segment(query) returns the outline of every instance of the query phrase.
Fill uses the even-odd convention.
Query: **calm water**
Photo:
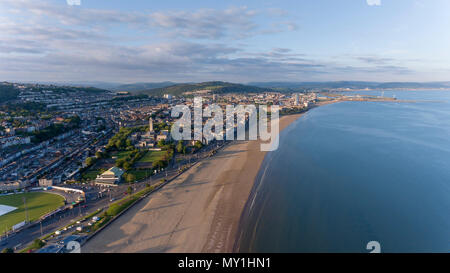
[[[384,95],[404,99],[429,100],[411,103],[344,102],[313,109],[282,132],[279,150],[267,154],[257,179],[254,197],[244,219],[241,237],[241,252],[368,252],[365,247],[369,241],[380,241],[382,252],[450,252],[450,91],[384,92]],[[381,92],[364,92],[364,94],[381,94]]]

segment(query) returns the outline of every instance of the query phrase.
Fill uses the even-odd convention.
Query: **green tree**
[[[125,162],[125,159],[120,159],[116,160],[116,161],[115,165],[120,168],[122,168]]]
[[[117,150],[121,150],[122,146],[123,146],[123,142],[121,140],[117,140],[115,143],[115,146]]]
[[[95,156],[99,159],[103,157],[103,153],[99,151],[98,150],[95,154]]]
[[[37,239],[33,241],[32,248],[35,249],[39,249],[43,247],[44,245],[45,247],[45,242],[41,241],[43,240]]]
[[[14,253],[14,250],[11,248],[6,248],[2,250],[2,253]]]
[[[131,183],[135,182],[136,178],[136,177],[135,175],[130,173],[130,175],[129,173],[126,177],[126,181],[129,183]]]
[[[182,153],[184,148],[183,143],[184,142],[180,140],[179,142],[178,140],[178,143],[176,147],[176,149],[178,153]]]
[[[163,147],[165,145],[165,141],[162,139],[160,140],[159,140],[157,144],[159,148],[160,147]]]
[[[196,141],[194,146],[195,146],[196,149],[199,149],[203,147],[203,146],[202,142],[198,141]]]
[[[95,162],[95,158],[91,157],[88,157],[85,162],[85,163],[88,167],[92,166]]]
[[[131,168],[131,164],[129,162],[125,162],[123,163],[123,167],[125,170],[129,170]]]
[[[155,164],[153,164],[155,169],[160,169],[165,167],[166,165],[166,161],[162,160],[158,160],[153,163]]]

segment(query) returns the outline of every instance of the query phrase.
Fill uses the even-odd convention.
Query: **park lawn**
[[[133,152],[131,151],[119,151],[121,152],[117,152],[112,155],[112,157],[117,157],[117,160],[125,158],[131,154]]]
[[[26,199],[26,205],[28,209],[29,221],[37,220],[42,216],[64,205],[64,199],[62,196],[55,194],[39,192],[30,192],[26,193],[3,196],[0,196],[0,204],[15,207],[17,207],[17,209],[8,213],[4,215],[0,216],[0,232],[2,233],[6,230],[11,228],[12,226],[25,220],[26,219],[26,215],[24,206],[23,197],[27,198]]]
[[[127,174],[131,174],[135,175],[136,179],[136,181],[139,181],[150,176],[151,175],[153,171],[150,169],[146,170],[133,170],[127,171]]]
[[[137,162],[146,163],[151,163],[157,161],[161,159],[161,161],[166,153],[166,151],[149,151]]]

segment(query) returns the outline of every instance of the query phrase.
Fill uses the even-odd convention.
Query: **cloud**
[[[190,38],[205,39],[218,39],[223,37],[242,38],[246,37],[252,34],[257,27],[252,21],[255,14],[253,10],[249,10],[244,6],[239,8],[230,8],[225,10],[203,9],[193,12],[157,12],[149,15],[149,21],[151,25],[173,36]]]
[[[166,37],[180,37],[194,39],[214,39],[214,40],[227,38],[238,39],[242,39],[261,34],[260,25],[255,22],[255,18],[258,14],[257,10],[252,10],[245,7],[232,7],[225,9],[200,9],[193,11],[158,11],[154,12],[142,11],[133,11],[105,10],[86,8],[81,8],[74,12],[72,8],[65,5],[51,4],[47,2],[27,0],[2,0],[2,4],[14,9],[28,14],[32,19],[44,21],[55,20],[59,23],[67,26],[88,27],[106,27],[124,23],[126,27],[149,31],[157,31],[162,35]],[[299,28],[292,22],[288,22],[286,28],[282,31],[290,31]]]
[[[360,56],[355,58],[358,60],[367,63],[372,64],[376,64],[380,65],[390,63],[395,60],[391,58],[380,57],[374,56]]]
[[[381,6],[381,0],[366,0],[367,4],[370,6]]]
[[[79,81],[88,80],[114,80],[126,82],[133,81],[153,81],[170,79],[176,81],[197,81],[208,80],[247,81],[259,79],[263,74],[265,79],[291,79],[306,75],[316,75],[326,73],[327,66],[305,58],[298,58],[298,54],[285,49],[274,49],[267,52],[253,53],[221,43],[205,44],[179,41],[144,45],[140,46],[117,46],[106,43],[101,44],[68,40],[61,40],[50,44],[44,53],[37,51],[42,49],[38,47],[22,48],[13,48],[0,45],[0,50],[23,53],[3,56],[0,65],[0,75],[9,79],[13,79],[19,75],[30,80],[54,80],[59,79]],[[35,54],[25,54],[25,51],[36,50]]]
[[[0,44],[0,51],[16,52],[14,54],[3,56],[0,65],[0,75],[4,78],[12,80],[19,75],[29,80],[41,80],[56,81],[60,79],[66,81],[90,81],[88,80],[131,82],[169,80],[182,82],[191,81],[218,80],[241,82],[264,80],[284,80],[321,79],[335,75],[382,75],[386,74],[395,75],[404,75],[412,73],[408,68],[389,64],[370,63],[366,65],[352,66],[321,61],[286,48],[274,48],[268,51],[254,52],[222,43],[207,44],[181,41],[174,41],[159,43],[153,43],[137,46],[121,46],[108,43],[97,43],[86,41],[60,40],[51,43],[44,49],[39,47],[39,43],[27,45],[26,41],[22,41],[18,47],[9,47],[5,44]]]
[[[309,56],[286,47],[270,47],[263,45],[255,48],[247,44],[251,39],[246,38],[266,33],[295,30],[299,28],[292,18],[271,18],[266,10],[262,14],[255,10],[244,7],[233,7],[225,9],[201,9],[186,11],[131,11],[88,9],[84,6],[75,10],[64,3],[52,5],[48,2],[25,0],[0,0],[1,11],[15,10],[14,16],[0,18],[0,76],[1,80],[54,81],[117,81],[126,82],[171,80],[181,82],[211,80],[239,81],[282,80],[318,80],[335,75],[357,75],[378,74],[401,75],[409,73],[408,69],[389,59],[370,55],[347,57],[353,62],[358,61],[357,65],[349,66],[347,60],[332,62],[322,60],[317,56]],[[282,15],[283,10],[271,10],[272,13]],[[264,17],[264,21],[258,20],[258,16]]]
[[[81,0],[67,0],[67,4],[71,6],[77,5],[76,6],[82,5],[81,4]]]

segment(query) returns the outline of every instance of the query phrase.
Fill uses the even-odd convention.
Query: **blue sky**
[[[450,0],[367,0],[225,1],[157,1],[83,0],[76,6],[78,0],[0,0],[0,80],[17,81],[33,81],[80,82],[84,81],[135,82],[175,81],[179,82],[217,80],[237,82],[266,81],[318,81],[341,80],[395,81],[450,81]]]

